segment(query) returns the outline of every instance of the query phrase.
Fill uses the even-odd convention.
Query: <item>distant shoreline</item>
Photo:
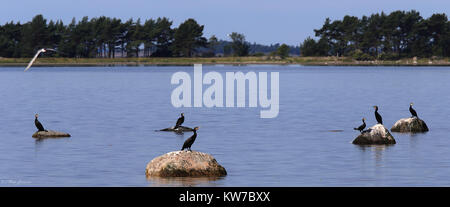
[[[294,64],[310,66],[450,66],[450,58],[433,59],[425,58],[420,58],[416,59],[412,58],[406,58],[399,60],[394,60],[390,61],[386,60],[362,61],[358,61],[348,57],[289,57],[285,59],[281,59],[277,57],[271,57],[267,56],[257,57],[251,56],[249,57],[215,57],[203,58],[199,57],[189,58],[181,57],[161,58],[157,57],[143,58],[50,58],[42,57],[37,59],[33,66],[122,66],[157,65],[188,65],[199,64],[212,65],[221,64],[228,65],[269,64],[278,65],[287,65]],[[0,66],[26,66],[31,58],[0,58]]]

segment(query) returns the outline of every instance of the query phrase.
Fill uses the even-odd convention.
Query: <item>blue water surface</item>
[[[193,79],[193,66],[83,67],[34,67],[25,73],[21,67],[0,67],[0,186],[450,186],[450,106],[450,67],[335,67],[258,65],[236,66],[211,65],[203,67],[203,74],[212,71],[220,72],[225,79],[225,72],[279,72],[280,82],[279,116],[271,119],[260,119],[260,107],[254,108],[175,108],[171,103],[171,94],[176,86],[170,83],[173,74],[180,71],[188,72]],[[179,150],[184,142],[192,133],[180,135],[155,130],[173,126],[182,111],[186,117],[184,125],[192,127],[200,126],[197,139],[191,149],[212,154],[228,171],[228,176],[218,179],[186,178],[160,179],[146,179],[145,166],[152,159],[167,152]],[[398,144],[387,146],[358,146],[350,143],[359,134],[352,128],[361,125],[361,117],[366,117],[368,126],[375,125],[372,105],[378,105],[386,127],[390,129],[398,119],[411,116],[408,110],[409,102],[414,102],[414,106],[420,117],[427,122],[430,129],[428,133],[414,135],[393,133]],[[38,113],[45,128],[71,133],[71,138],[36,140],[30,136],[36,131],[34,124],[34,113]]]

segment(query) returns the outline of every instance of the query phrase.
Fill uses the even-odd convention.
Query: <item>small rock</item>
[[[397,121],[391,129],[392,132],[396,132],[409,133],[409,132],[416,133],[425,132],[429,131],[429,130],[425,122],[417,117],[413,117],[409,118],[404,118]]]
[[[215,158],[208,154],[196,151],[173,151],[158,157],[149,162],[146,167],[146,173],[147,177],[153,176],[166,177],[218,177],[227,175],[225,168],[218,164]]]
[[[164,128],[166,129],[162,129],[159,131],[171,131],[179,133],[189,131],[193,131],[193,129],[188,127],[183,126],[179,126],[179,127],[175,129],[174,127]]]
[[[46,130],[48,131],[39,131],[35,132],[32,136],[34,138],[49,138],[66,137],[71,137],[71,135],[67,133],[50,130]]]
[[[380,144],[396,144],[396,142],[394,138],[384,126],[380,124],[377,124],[364,131],[358,136],[355,139],[352,143],[355,144],[365,145]]]

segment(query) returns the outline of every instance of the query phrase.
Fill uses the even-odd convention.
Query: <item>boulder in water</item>
[[[153,176],[158,177],[219,177],[227,175],[225,168],[220,165],[213,156],[208,154],[196,151],[173,151],[158,157],[149,162],[146,167],[146,174],[148,178]]]
[[[160,131],[170,131],[180,133],[188,131],[193,131],[193,129],[188,127],[183,126],[179,126],[179,127],[175,129],[174,127],[171,127],[159,130]]]
[[[364,145],[381,144],[396,144],[394,137],[390,134],[389,130],[384,127],[384,126],[380,124],[376,124],[368,129],[363,131],[360,135],[356,137],[354,141],[351,143],[356,144]]]
[[[404,118],[397,121],[391,129],[392,132],[413,133],[417,133],[424,132],[430,131],[429,130],[425,122],[417,117],[412,117],[410,118]]]
[[[67,133],[50,130],[46,130],[48,131],[39,131],[35,132],[32,136],[34,138],[50,138],[67,137],[71,137],[71,135]]]

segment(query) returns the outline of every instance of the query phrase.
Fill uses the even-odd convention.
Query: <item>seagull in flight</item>
[[[56,53],[56,50],[48,48],[43,48],[37,51],[37,52],[26,68],[24,71],[27,71],[32,65],[35,61],[39,55],[40,53],[44,53],[48,51],[55,51]]]

